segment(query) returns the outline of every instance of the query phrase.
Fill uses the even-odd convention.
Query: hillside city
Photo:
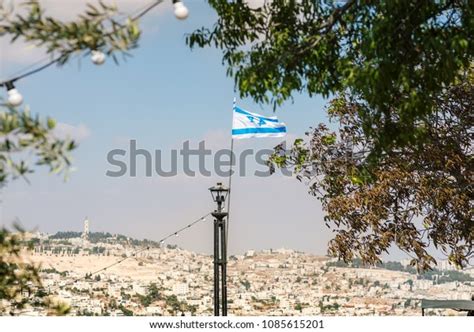
[[[121,235],[101,233],[59,232],[53,235],[41,233],[28,234],[28,240],[33,249],[30,253],[29,259],[40,266],[43,288],[32,294],[33,298],[51,296],[69,305],[71,315],[129,316],[134,315],[198,315],[213,315],[213,271],[212,256],[191,252],[172,245],[165,246],[149,240],[134,240]],[[446,261],[439,261],[436,269],[420,275],[409,265],[409,260],[398,262],[386,262],[376,267],[368,268],[355,261],[349,265],[331,258],[286,249],[249,251],[244,254],[230,256],[228,264],[228,294],[230,315],[306,315],[420,315],[420,299],[470,299],[474,291],[474,268],[458,271]],[[18,314],[36,316],[47,315],[46,309],[40,306],[28,306],[18,310]],[[426,314],[458,315],[463,313],[447,310],[430,310]]]

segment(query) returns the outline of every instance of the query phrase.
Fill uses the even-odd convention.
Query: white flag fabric
[[[282,137],[286,135],[286,125],[278,121],[277,117],[267,117],[244,110],[237,106],[234,106],[233,115],[232,138],[235,139],[240,139],[256,137]]]

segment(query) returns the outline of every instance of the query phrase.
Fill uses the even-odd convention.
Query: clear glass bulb
[[[91,52],[91,60],[94,64],[98,65],[102,65],[105,62],[106,58],[105,54],[103,52],[94,50],[92,51]]]
[[[7,91],[8,97],[8,103],[11,105],[16,107],[17,106],[21,105],[23,101],[23,97],[22,96],[18,91],[18,90],[14,88]]]
[[[187,18],[189,14],[189,11],[185,5],[180,1],[173,3],[174,9],[174,13],[175,17],[181,20],[183,20]]]

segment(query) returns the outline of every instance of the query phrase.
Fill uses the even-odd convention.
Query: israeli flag
[[[233,113],[232,139],[240,139],[256,137],[282,137],[286,135],[286,125],[278,121],[277,117],[265,117],[258,114],[252,113],[242,109],[234,104]]]

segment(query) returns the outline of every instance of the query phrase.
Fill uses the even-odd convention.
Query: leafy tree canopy
[[[0,104],[0,185],[4,185],[8,182],[19,177],[24,177],[33,172],[33,168],[30,163],[38,165],[46,165],[54,173],[60,173],[68,170],[71,164],[71,158],[70,153],[76,146],[75,142],[70,139],[63,139],[59,138],[54,135],[54,130],[56,123],[53,119],[49,118],[43,120],[36,115],[32,115],[28,108],[21,110],[11,107],[6,104]],[[29,154],[33,155],[33,159]]]
[[[474,175],[473,137],[474,115],[472,111],[474,92],[474,77],[466,73],[463,81],[446,89],[432,99],[436,110],[427,116],[423,129],[425,139],[423,143],[397,148],[388,153],[373,167],[366,168],[368,152],[375,143],[371,138],[363,134],[360,107],[365,108],[356,96],[340,95],[329,104],[328,113],[339,125],[338,131],[332,131],[322,123],[308,133],[308,143],[298,138],[289,151],[281,144],[269,161],[272,167],[288,167],[293,170],[299,180],[307,182],[311,193],[318,196],[326,213],[326,224],[337,233],[328,246],[330,254],[349,261],[358,256],[366,263],[374,264],[380,261],[380,256],[392,247],[396,246],[413,257],[412,262],[420,271],[434,266],[435,260],[428,250],[431,246],[444,252],[451,262],[459,266],[466,266],[474,254],[474,217],[473,213],[474,191],[473,181]]]
[[[354,94],[364,101],[358,105],[358,117],[366,135],[372,137],[374,144],[372,156],[377,157],[385,150],[419,141],[423,133],[423,122],[437,109],[433,97],[459,78],[463,68],[467,68],[473,59],[474,7],[472,2],[463,0],[419,1],[394,0],[390,1],[353,0],[343,1],[301,0],[269,0],[256,7],[243,0],[207,0],[218,16],[217,21],[211,28],[204,27],[187,36],[187,42],[190,47],[215,47],[223,50],[223,62],[228,68],[228,75],[233,76],[242,97],[250,96],[259,103],[273,103],[275,108],[296,93],[307,92],[310,96],[321,94],[327,97],[339,92]]]

